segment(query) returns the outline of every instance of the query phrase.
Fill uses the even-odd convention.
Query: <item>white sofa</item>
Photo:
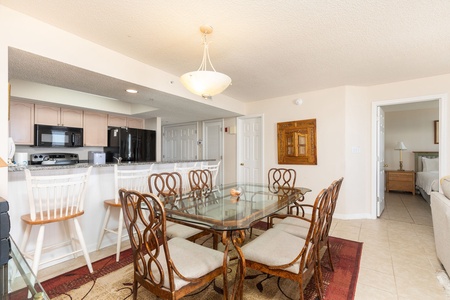
[[[445,196],[445,195],[438,192],[431,192],[431,206],[433,226],[435,241],[437,256],[447,272],[447,274],[450,274],[450,199]]]

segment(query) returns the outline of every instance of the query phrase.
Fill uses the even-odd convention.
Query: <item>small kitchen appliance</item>
[[[39,147],[83,147],[83,128],[79,128],[59,126],[52,126],[35,124],[34,139],[34,146]]]
[[[103,152],[88,151],[88,163],[91,164],[97,165],[101,164],[105,164],[106,160],[106,154]]]

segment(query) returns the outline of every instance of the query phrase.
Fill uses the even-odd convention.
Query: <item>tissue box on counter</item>
[[[105,164],[106,160],[106,154],[103,152],[88,151],[88,160],[89,164],[94,164],[96,165],[101,164]]]

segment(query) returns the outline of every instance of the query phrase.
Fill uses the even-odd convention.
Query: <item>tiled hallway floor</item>
[[[380,219],[372,220],[340,220],[334,219],[331,235],[364,243],[356,295],[355,300],[376,300],[380,299],[423,300],[428,299],[439,300],[450,299],[450,291],[446,292],[437,279],[437,274],[443,270],[436,257],[435,250],[430,205],[419,195],[413,196],[411,193],[386,193],[386,207]],[[80,257],[69,262],[41,270],[38,277],[41,281],[48,279],[84,264],[84,258]],[[92,262],[115,252],[115,245],[90,254]],[[123,245],[123,249],[128,246]]]
[[[430,206],[420,195],[413,196],[409,193],[398,193],[392,192],[385,195],[386,205],[385,210],[380,218],[375,220],[335,220],[331,233],[334,236],[362,242],[364,243],[356,295],[355,299],[359,300],[372,299],[396,299],[409,300],[416,299],[420,300],[427,299],[450,299],[450,295],[438,281],[437,274],[442,274],[443,268],[436,258]]]

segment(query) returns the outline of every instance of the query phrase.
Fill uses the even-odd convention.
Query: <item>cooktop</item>
[[[36,153],[30,155],[30,161],[32,165],[67,165],[79,163],[79,158],[78,154],[72,153]]]

